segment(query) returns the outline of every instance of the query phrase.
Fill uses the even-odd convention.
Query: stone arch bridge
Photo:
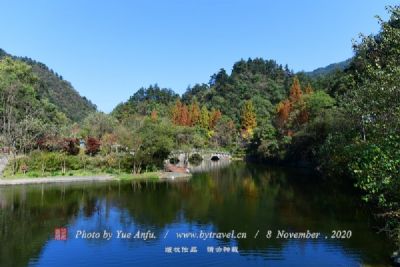
[[[199,154],[203,159],[204,160],[212,160],[216,161],[221,160],[227,160],[231,159],[231,154],[227,152],[222,151],[204,150],[198,150],[184,151],[178,150],[176,151],[172,151],[169,156],[169,159],[175,158],[179,159],[180,164],[181,163],[188,162],[188,160],[191,156],[195,154]]]

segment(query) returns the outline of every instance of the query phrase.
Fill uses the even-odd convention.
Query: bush
[[[66,156],[65,159],[66,166],[68,169],[75,170],[83,169],[84,167],[84,162],[82,162],[80,158],[76,156]]]
[[[15,159],[11,161],[6,171],[6,175],[12,175],[17,172],[21,174],[25,172],[30,177],[37,177],[45,175],[55,176],[60,175],[68,175],[70,176],[74,173],[71,171],[82,170],[86,170],[96,172],[118,173],[119,171],[126,172],[132,172],[133,168],[134,158],[131,154],[120,154],[112,153],[104,157],[100,156],[91,157],[84,154],[76,155],[68,155],[57,152],[50,152],[34,151],[28,156]],[[141,166],[142,170],[153,171],[157,171],[157,164],[147,163]],[[136,159],[137,164],[139,159]]]
[[[32,153],[31,153],[28,160],[28,167],[32,170],[41,171],[42,173],[45,172],[52,172],[56,171],[61,170],[62,162],[62,154],[53,152],[40,152],[36,151]]]
[[[399,218],[400,210],[400,179],[400,136],[396,135],[390,135],[381,138],[369,139],[366,141],[362,141],[356,138],[350,142],[340,135],[328,137],[320,152],[321,157],[320,160],[325,174],[337,176],[352,177],[356,187],[362,190],[363,194],[363,200],[374,205],[381,214],[385,221],[386,225],[386,231],[400,242],[397,235],[400,233],[400,222]]]
[[[23,162],[20,164],[20,168],[19,168],[21,172],[25,174],[28,170],[28,167],[25,162]]]
[[[80,148],[79,147],[79,140],[76,138],[64,138],[63,141],[63,151],[70,155],[78,155],[79,153]]]
[[[125,154],[121,157],[120,161],[121,169],[127,172],[131,172],[133,170],[133,166],[134,158],[131,154]]]
[[[365,193],[364,199],[369,202],[375,203],[380,207],[389,210],[396,210],[400,209],[399,200],[400,202],[400,195],[397,193],[400,192],[400,167],[400,136],[396,138],[391,136],[378,142],[363,143],[349,147],[349,151],[351,151],[352,155],[349,165],[349,169],[351,173],[357,180],[356,186],[363,190]]]
[[[27,176],[28,174],[28,177],[34,177],[35,178],[40,176],[39,173],[35,172],[28,172]]]
[[[63,148],[63,140],[58,136],[43,136],[37,140],[37,147],[42,151],[54,152],[55,151],[61,151]]]
[[[119,159],[117,155],[115,154],[110,154],[106,156],[105,155],[104,159],[107,167],[110,168],[118,168],[118,161]]]
[[[77,156],[67,155],[55,152],[43,152],[35,151],[30,154],[29,157],[26,157],[18,159],[12,163],[19,169],[21,173],[28,172],[26,173],[34,172],[41,173],[42,176],[45,173],[55,173],[61,170],[65,163],[66,169],[73,170],[78,170],[84,168],[84,161],[82,161],[80,157]]]
[[[95,171],[101,169],[103,166],[104,168],[104,162],[101,158],[97,157],[86,157],[86,169],[93,171]]]

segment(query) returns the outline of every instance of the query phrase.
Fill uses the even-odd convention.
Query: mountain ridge
[[[343,61],[332,63],[324,67],[320,67],[313,70],[311,71],[305,72],[303,73],[312,78],[317,78],[331,73],[334,71],[338,70],[342,71],[349,67],[350,63],[352,59],[350,58]]]
[[[32,71],[39,78],[38,95],[42,98],[46,98],[70,119],[73,121],[78,122],[84,119],[88,114],[97,110],[97,106],[84,96],[81,96],[79,92],[68,81],[64,80],[62,76],[55,72],[43,63],[39,62],[28,57],[22,57],[9,54],[4,50],[0,48],[0,59],[7,57],[22,61],[32,67]]]

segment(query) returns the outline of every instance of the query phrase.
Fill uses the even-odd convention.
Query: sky
[[[156,83],[161,87],[170,88],[181,94],[190,85],[208,82],[212,74],[223,68],[230,72],[233,64],[238,60],[259,57],[276,60],[280,64],[287,64],[295,71],[308,71],[352,57],[352,40],[357,38],[359,33],[369,34],[378,32],[379,28],[375,14],[388,19],[384,6],[399,4],[399,2],[386,0],[289,0],[274,1],[268,0],[95,0],[0,0],[0,48],[16,56],[26,56],[44,63],[68,80],[81,95],[85,96],[98,106],[99,111],[110,112],[119,103],[126,100],[140,88]]]

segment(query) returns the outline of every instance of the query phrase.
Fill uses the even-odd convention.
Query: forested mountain
[[[189,89],[183,94],[182,98],[184,102],[189,103],[196,99],[199,103],[204,104],[209,108],[214,108],[220,110],[222,114],[229,117],[238,125],[240,121],[241,113],[241,108],[246,100],[252,100],[254,104],[258,118],[261,120],[270,120],[270,114],[274,112],[276,104],[286,96],[293,74],[287,66],[283,67],[272,60],[265,60],[257,57],[256,59],[240,60],[233,65],[232,71],[229,75],[223,68],[217,73],[212,75],[208,85],[196,85]]]
[[[316,89],[325,91],[334,95],[336,91],[336,84],[335,75],[342,77],[343,70],[350,65],[350,60],[332,64],[324,68],[319,68],[312,72],[307,73],[301,72],[296,74],[286,66],[280,65],[276,61],[259,58],[252,59],[242,60],[234,63],[230,74],[224,68],[212,75],[208,84],[196,84],[192,87],[188,87],[186,91],[181,97],[171,89],[161,88],[157,85],[152,85],[147,88],[141,88],[129,98],[129,100],[120,104],[113,110],[112,114],[119,119],[129,114],[150,115],[155,110],[161,116],[171,115],[172,106],[179,99],[184,104],[189,105],[194,102],[205,106],[209,109],[219,110],[223,116],[231,119],[240,129],[241,113],[241,108],[247,100],[251,100],[254,106],[258,124],[263,125],[274,119],[277,104],[286,97],[293,82],[293,77],[297,75],[301,83],[305,86],[309,85]]]
[[[321,67],[309,72],[305,72],[306,75],[310,77],[315,78],[329,74],[333,73],[333,72],[338,70],[341,71],[346,69],[350,64],[352,59],[347,59],[347,60],[336,63],[329,64],[329,65],[325,67]]]
[[[128,99],[128,101],[121,103],[114,109],[112,113],[115,117],[120,119],[129,115],[135,114],[142,115],[150,115],[153,110],[157,111],[158,115],[165,116],[168,114],[168,107],[173,104],[174,104],[177,99],[179,99],[179,95],[172,90],[165,88],[160,88],[156,83],[155,85],[151,85],[147,88],[141,88]]]
[[[4,50],[0,49],[0,59],[1,59],[7,56],[20,60],[31,66],[33,74],[37,75],[39,85],[36,87],[38,96],[43,99],[47,98],[49,102],[55,105],[58,110],[62,112],[70,119],[76,122],[80,121],[90,113],[96,111],[96,106],[89,100],[85,97],[82,97],[73,87],[69,82],[64,80],[62,76],[50,69],[44,64],[26,57],[18,57],[7,54]]]

